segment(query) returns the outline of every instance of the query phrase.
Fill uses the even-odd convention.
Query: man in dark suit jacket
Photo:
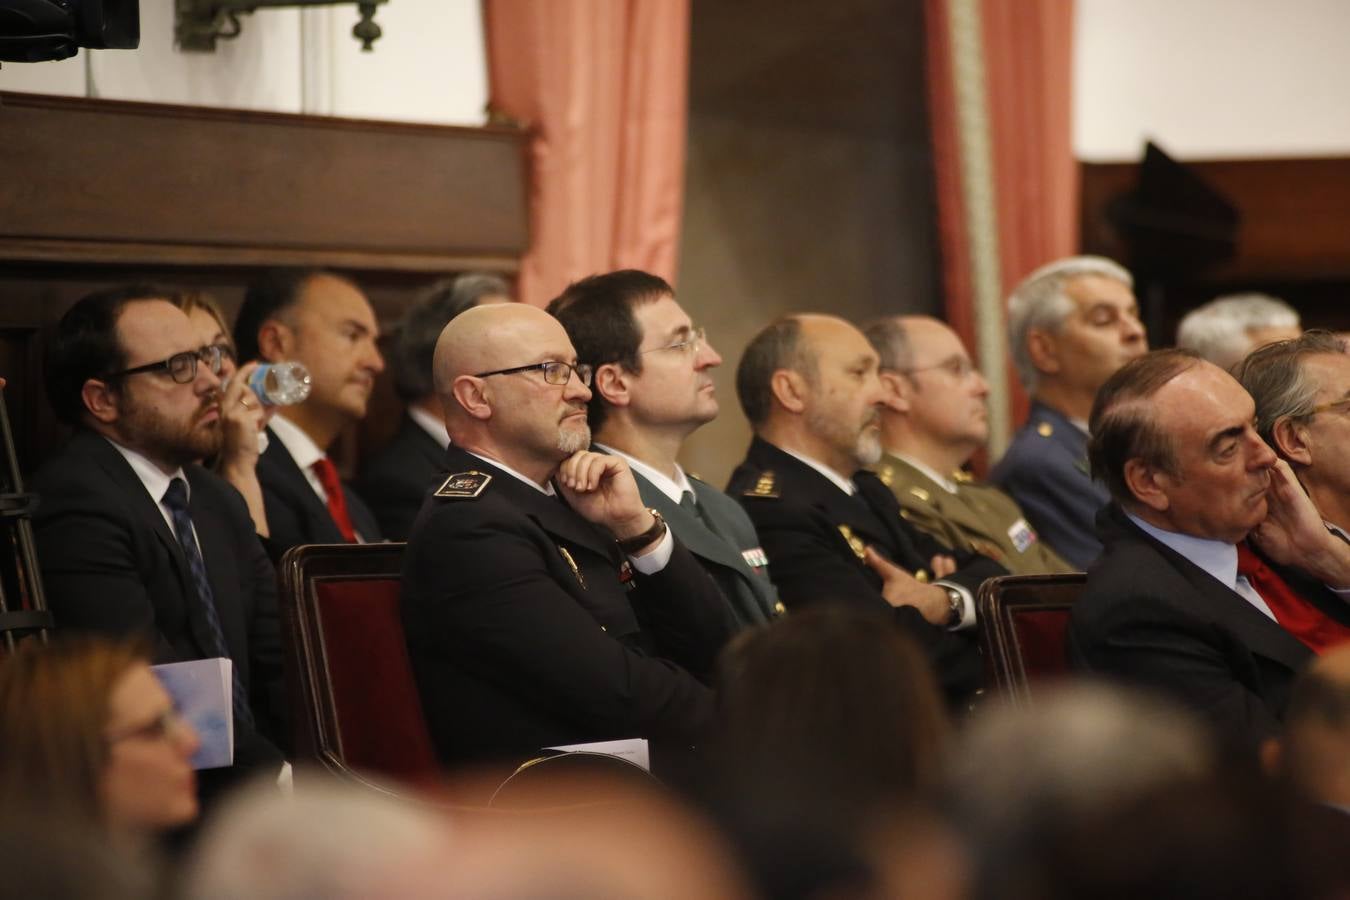
[[[737,389],[743,407],[756,432],[745,461],[733,472],[727,491],[745,507],[765,546],[772,576],[789,611],[817,603],[843,602],[888,613],[925,648],[951,701],[959,704],[980,684],[981,669],[973,638],[973,593],[984,579],[1006,571],[987,557],[963,552],[950,557],[942,546],[904,521],[896,498],[875,475],[863,469],[880,457],[878,356],[861,332],[842,320],[821,314],[783,318],[765,328],[749,344],[737,370]]]
[[[455,316],[475,306],[510,301],[510,289],[504,279],[487,273],[466,273],[436,284],[414,305],[396,329],[389,360],[395,389],[407,408],[394,438],[364,463],[357,485],[358,492],[369,504],[386,538],[398,541],[406,541],[416,517],[431,490],[440,484],[446,473],[445,453],[449,440],[440,403],[432,381],[433,352],[441,331]]]
[[[1140,320],[1130,273],[1113,261],[1098,257],[1069,257],[1047,265],[1030,274],[1014,291],[1008,301],[1009,346],[1022,383],[1033,400],[1028,418],[990,474],[989,481],[1010,494],[1024,512],[1035,532],[1073,566],[1084,571],[1102,549],[1094,531],[1094,517],[1110,498],[1105,488],[1092,479],[1087,460],[1087,420],[1097,389],[1116,369],[1147,351],[1145,330]]]
[[[1324,585],[1350,585],[1350,547],[1331,536],[1289,472],[1254,430],[1254,402],[1231,376],[1187,350],[1154,352],[1125,366],[1105,383],[1092,412],[1092,462],[1116,500],[1098,519],[1106,550],[1089,571],[1085,592],[1072,610],[1069,652],[1077,667],[1126,679],[1168,693],[1207,717],[1227,744],[1252,751],[1280,725],[1296,671],[1310,659],[1316,636],[1338,631],[1350,638],[1350,618],[1344,598]]]
[[[47,357],[48,392],[59,416],[78,430],[69,445],[35,475],[31,486],[42,498],[33,523],[46,593],[59,630],[149,636],[156,663],[228,656],[236,674],[235,770],[264,768],[278,773],[283,758],[261,731],[278,733],[282,708],[281,651],[273,570],[256,535],[243,498],[226,482],[192,461],[217,453],[221,438],[219,356],[197,346],[189,319],[152,287],[138,286],[88,295],[61,319]],[[232,773],[205,772],[204,791]],[[193,570],[202,565],[206,588],[202,591]],[[182,509],[176,509],[172,493],[180,491]],[[233,403],[241,399],[236,392],[224,395]]]
[[[437,750],[446,762],[526,758],[545,746],[644,736],[684,747],[701,737],[713,716],[712,692],[702,682],[732,628],[717,587],[642,500],[623,459],[589,451],[590,433],[584,419],[591,369],[581,364],[559,323],[537,308],[514,304],[476,308],[455,319],[443,332],[435,354],[436,380],[451,437],[450,474],[429,500],[409,541],[404,571],[404,617],[414,669]]]
[[[660,512],[681,542],[695,555],[720,588],[739,629],[763,624],[783,609],[767,573],[767,560],[747,514],[725,494],[683,471],[676,458],[688,435],[717,416],[718,404],[710,370],[721,363],[721,358],[675,299],[671,286],[658,276],[635,270],[622,270],[586,278],[569,286],[548,308],[566,328],[579,356],[595,367],[595,380],[587,417],[598,448],[623,457],[632,469],[644,502]]]
[[[258,358],[267,362],[298,361],[308,369],[313,382],[307,400],[275,414],[268,429],[268,445],[257,466],[270,530],[269,550],[277,557],[296,544],[380,541],[382,534],[367,506],[341,480],[327,452],[345,428],[364,417],[375,377],[385,365],[376,345],[378,325],[368,300],[351,281],[322,270],[284,270],[268,272],[250,284],[235,324],[234,336],[241,362]]]

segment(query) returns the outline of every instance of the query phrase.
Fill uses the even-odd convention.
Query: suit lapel
[[[295,460],[278,437],[268,429],[269,443],[261,458],[274,466],[276,472],[289,483],[292,493],[298,496],[309,520],[316,543],[344,543],[343,537],[324,504]]]
[[[712,532],[700,518],[673,501],[648,480],[637,472],[633,472],[640,494],[647,505],[657,509],[665,518],[686,548],[697,555],[719,565],[739,570],[745,564],[739,553],[723,538]]]
[[[922,559],[899,515],[899,504],[889,489],[871,472],[859,471],[852,479],[858,488],[858,495],[885,529],[895,551],[893,562],[911,570],[925,569],[930,561]]]
[[[199,489],[194,485],[190,500],[190,509],[200,550],[213,596],[214,606],[231,657],[238,660],[242,657],[238,650],[247,644],[244,621],[234,581],[227,576],[236,562],[228,537],[229,528],[227,514],[204,489]]]

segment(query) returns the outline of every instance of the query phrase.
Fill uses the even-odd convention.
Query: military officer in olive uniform
[[[453,444],[446,455],[451,474],[425,504],[409,539],[403,575],[403,612],[413,667],[438,754],[445,762],[522,759],[550,746],[638,736],[685,748],[701,737],[713,718],[713,692],[703,683],[732,628],[720,592],[693,557],[670,533],[661,516],[644,505],[625,461],[592,451],[585,419],[589,377],[558,322],[538,308],[513,303],[467,310],[448,325],[435,348],[435,382]]]
[[[778,320],[761,331],[748,345],[737,371],[737,393],[756,434],[744,462],[733,473],[727,491],[741,503],[753,521],[769,558],[771,575],[788,610],[823,603],[843,603],[887,613],[924,648],[951,703],[961,704],[978,685],[982,671],[972,635],[975,616],[972,594],[985,579],[1007,571],[991,559],[964,551],[950,552],[902,519],[896,497],[864,466],[876,463],[881,452],[877,410],[882,398],[875,352],[858,329],[833,316],[801,315]]]
[[[1015,575],[1071,572],[1073,568],[1038,538],[1014,500],[995,487],[977,483],[961,468],[988,437],[987,386],[955,332],[939,320],[923,316],[895,316],[873,322],[864,331],[880,358],[880,376],[885,398],[881,413],[883,456],[873,471],[895,495],[906,519],[950,548],[978,552],[997,561]]]
[[[1099,257],[1071,257],[1054,262],[1030,274],[1014,291],[1007,302],[1010,351],[1022,383],[1033,400],[1028,419],[990,475],[990,481],[1013,497],[1039,536],[1076,568],[1085,569],[1101,551],[1094,518],[1110,499],[1104,486],[1092,480],[1087,461],[1088,419],[1097,390],[1121,366],[1147,351],[1146,336],[1132,289],[1132,275],[1115,262]]]
[[[768,562],[749,517],[732,498],[681,469],[676,456],[688,435],[717,416],[719,407],[710,370],[723,361],[675,298],[671,286],[660,277],[636,270],[623,270],[593,276],[572,284],[547,307],[567,330],[580,358],[596,368],[588,419],[598,448],[623,457],[629,464],[645,504],[659,510],[679,540],[693,553],[720,588],[739,629],[764,624],[784,609],[766,569]]]

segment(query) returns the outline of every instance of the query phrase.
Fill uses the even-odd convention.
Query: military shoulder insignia
[[[469,471],[449,475],[433,495],[437,497],[457,499],[470,499],[478,497],[494,477],[489,474],[475,470]]]
[[[894,479],[894,468],[888,464],[883,464],[876,472],[877,476],[886,487],[891,487]]]
[[[1047,438],[1051,437],[1054,431],[1053,426],[1047,422],[1042,422],[1037,426],[1036,430],[1039,435]]]
[[[910,494],[921,502],[928,502],[930,498],[929,492],[922,488],[918,487],[912,487],[908,490]]]
[[[568,550],[564,547],[558,546],[560,554],[569,567],[583,589],[586,589],[586,582],[576,562]]]
[[[864,542],[852,532],[851,528],[846,524],[840,524],[838,529],[854,554],[861,560],[865,560],[865,552],[866,548]]]
[[[769,498],[779,498],[775,486],[775,476],[773,471],[769,470],[760,474],[753,488],[743,492],[743,496]]]

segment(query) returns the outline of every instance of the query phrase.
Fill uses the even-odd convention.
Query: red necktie
[[[1270,608],[1279,624],[1318,655],[1339,644],[1350,641],[1350,628],[1335,621],[1293,590],[1285,580],[1265,563],[1246,543],[1238,543],[1238,573],[1244,576]]]
[[[347,543],[356,543],[356,538],[346,505],[341,483],[334,463],[325,456],[316,461],[312,467],[319,479],[327,496],[327,507],[330,515]]]

